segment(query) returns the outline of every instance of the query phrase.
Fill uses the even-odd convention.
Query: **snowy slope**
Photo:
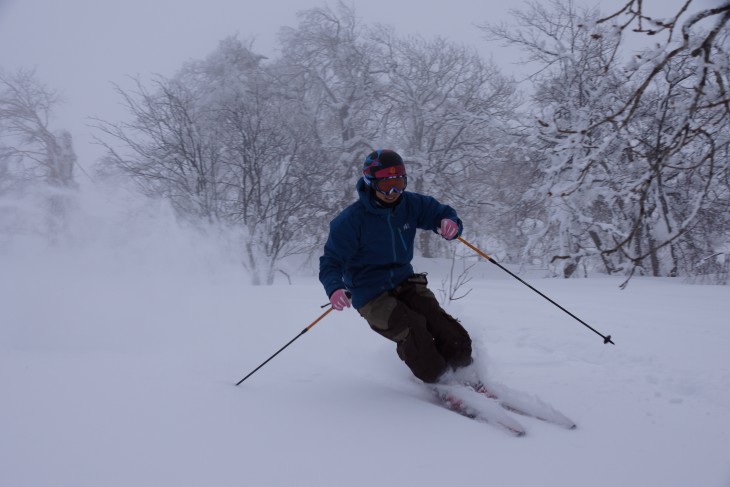
[[[619,280],[608,278],[557,280],[531,278],[532,283],[602,332],[612,334],[617,346],[603,345],[600,338],[486,262],[474,270],[473,292],[450,308],[473,334],[479,354],[478,366],[489,379],[539,397],[578,422],[578,430],[569,431],[531,419],[519,418],[529,434],[520,439],[442,409],[399,361],[391,344],[370,331],[355,311],[333,312],[238,388],[235,383],[319,316],[326,298],[314,276],[305,276],[270,287],[251,287],[238,267],[217,254],[216,247],[187,242],[182,234],[164,225],[142,237],[91,238],[71,251],[66,246],[51,250],[15,245],[0,256],[0,485],[9,487],[280,486],[482,486],[730,486],[730,325],[730,287],[684,285],[673,279],[634,279],[625,292],[618,289]],[[419,261],[419,270],[429,270],[433,289],[438,289],[445,265]]]

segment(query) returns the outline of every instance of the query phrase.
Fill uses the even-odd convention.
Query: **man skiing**
[[[472,362],[471,337],[461,324],[442,309],[433,293],[427,288],[426,274],[414,274],[412,263],[416,228],[438,232],[447,240],[452,240],[461,234],[463,226],[454,209],[429,196],[406,191],[407,177],[402,157],[393,150],[381,149],[370,153],[366,158],[356,187],[359,198],[331,221],[329,234],[320,263],[319,277],[334,309],[340,311],[352,304],[373,330],[397,344],[396,351],[415,376],[427,383],[437,382],[444,372],[467,366]]]

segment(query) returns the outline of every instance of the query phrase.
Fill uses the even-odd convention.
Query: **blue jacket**
[[[458,223],[460,236],[463,226],[454,209],[440,203],[432,197],[410,192],[403,193],[397,206],[390,208],[376,207],[372,201],[376,198],[361,177],[356,186],[360,198],[341,212],[330,224],[330,232],[320,262],[319,278],[328,296],[338,289],[347,288],[352,294],[352,305],[358,309],[380,294],[393,288],[413,274],[412,262],[416,228],[435,231],[443,218],[450,218]]]

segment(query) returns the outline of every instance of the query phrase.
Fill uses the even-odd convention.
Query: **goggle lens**
[[[407,185],[407,181],[405,176],[395,176],[390,178],[378,179],[374,180],[375,189],[381,193],[385,195],[390,195],[394,193],[400,194],[404,191]]]

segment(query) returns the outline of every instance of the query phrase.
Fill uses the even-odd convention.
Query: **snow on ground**
[[[537,486],[730,486],[730,359],[730,287],[686,285],[671,279],[633,279],[626,291],[618,290],[619,279],[603,278],[563,280],[530,278],[530,282],[603,333],[611,333],[616,345],[604,345],[599,337],[487,262],[473,269],[472,293],[449,308],[473,334],[478,353],[478,368],[493,381],[541,398],[575,420],[579,429],[570,431],[527,418],[516,417],[529,430],[526,437],[516,438],[438,407],[397,358],[392,345],[369,330],[365,322],[352,310],[331,314],[239,387],[233,385],[318,317],[327,299],[314,276],[302,276],[268,287],[254,287],[220,247],[191,239],[168,222],[141,228],[96,222],[71,249],[62,245],[49,251],[24,244],[7,246],[0,260],[0,485],[11,487],[280,486]],[[447,265],[418,260],[419,270],[429,270],[432,289],[437,290]]]

